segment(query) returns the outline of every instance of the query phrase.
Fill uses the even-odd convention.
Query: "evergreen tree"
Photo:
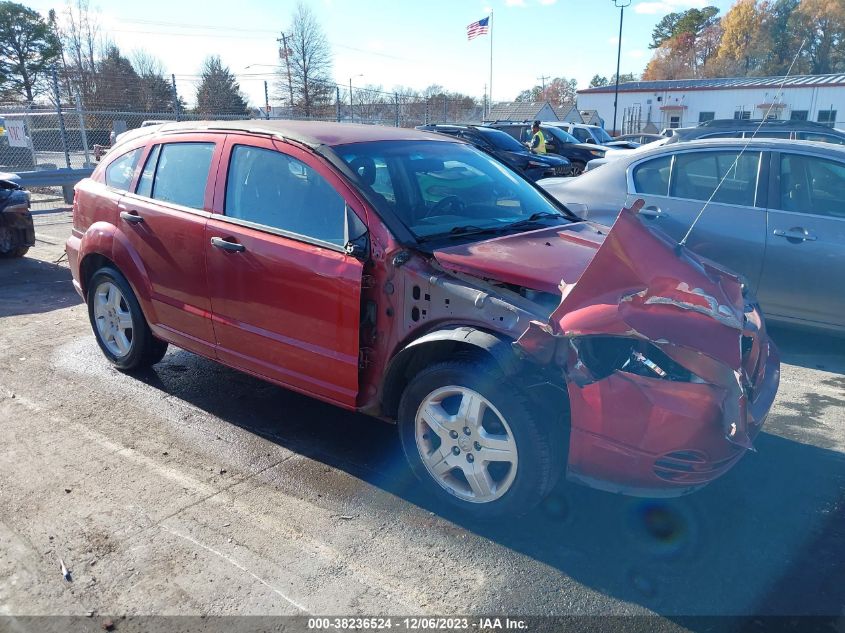
[[[240,91],[240,86],[228,67],[223,66],[220,56],[213,55],[205,60],[201,75],[201,80],[197,89],[196,102],[196,112],[205,117],[217,115],[240,115],[249,113],[247,104]]]
[[[0,92],[15,96],[31,101],[40,93],[49,90],[49,67],[59,59],[61,49],[60,44],[54,33],[39,13],[23,5],[12,2],[0,2]]]

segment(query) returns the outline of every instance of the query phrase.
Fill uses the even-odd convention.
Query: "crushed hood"
[[[593,335],[639,336],[659,344],[669,343],[699,351],[736,369],[740,367],[742,355],[740,341],[744,325],[744,300],[739,279],[734,275],[674,244],[666,235],[648,230],[636,215],[643,203],[639,201],[630,209],[623,209],[610,231],[601,243],[596,245],[589,262],[556,268],[564,282],[561,303],[552,314],[547,324],[533,323],[517,343],[534,356],[549,345],[549,337]],[[580,268],[577,281],[573,283],[565,276]],[[588,253],[585,247],[576,251],[583,257]],[[547,271],[543,273],[544,279],[550,279],[554,273]],[[538,255],[531,262],[540,264]]]
[[[439,249],[433,255],[440,265],[449,270],[551,293],[561,293],[561,283],[574,284],[579,280],[604,240],[606,230],[585,222],[547,228]]]

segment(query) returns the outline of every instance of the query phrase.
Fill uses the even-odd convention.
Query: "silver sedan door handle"
[[[773,235],[786,238],[788,240],[794,242],[815,241],[817,240],[817,236],[802,227],[793,227],[787,230],[779,229],[773,230]]]
[[[664,213],[659,207],[651,205],[640,210],[639,215],[647,219],[656,220],[666,216],[669,214]]]

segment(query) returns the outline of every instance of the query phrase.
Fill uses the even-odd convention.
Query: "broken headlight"
[[[672,359],[655,345],[647,341],[624,337],[602,336],[587,336],[572,339],[571,344],[583,364],[597,380],[604,378],[618,371],[645,377],[680,382],[703,382],[703,380]]]

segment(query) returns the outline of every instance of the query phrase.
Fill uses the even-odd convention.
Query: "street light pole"
[[[614,113],[613,132],[617,133],[618,91],[619,93],[619,80],[621,57],[621,50],[622,34],[624,14],[624,8],[631,4],[631,0],[613,0],[616,7],[620,8],[620,21],[618,42],[617,65],[616,69],[614,103]]]

